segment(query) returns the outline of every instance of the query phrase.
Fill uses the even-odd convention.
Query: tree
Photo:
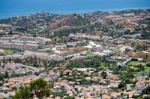
[[[50,90],[53,86],[53,83],[49,83],[46,81],[40,78],[41,79],[38,79],[34,81],[33,81],[28,85],[30,86],[22,86],[19,90],[19,92],[18,90],[13,98],[14,99],[33,99],[33,96],[36,95],[36,97],[40,98],[38,99],[43,99],[43,97],[45,97],[46,95],[46,97],[50,95]]]
[[[149,94],[150,96],[150,86],[146,87],[143,91],[143,94]]]
[[[150,63],[147,63],[146,66],[149,67],[150,67]]]
[[[118,86],[119,89],[124,88],[126,85],[126,83],[122,81]]]
[[[133,80],[132,80],[134,77],[134,73],[132,72],[124,72],[120,73],[120,79],[123,80],[121,81],[126,83],[124,84],[128,84],[133,83]]]
[[[145,32],[141,34],[141,37],[144,39],[149,39],[150,37],[150,32]]]
[[[10,64],[12,60],[12,59],[10,57],[8,60]]]
[[[33,81],[31,82],[30,85],[32,92],[40,99],[41,99],[45,96],[49,96],[50,94],[49,95],[50,91],[50,88],[54,87],[53,86],[53,84],[48,84],[48,82],[47,82],[42,79],[37,79],[39,80]]]
[[[29,86],[23,86],[18,90],[20,91],[16,92],[15,97],[14,95],[13,99],[32,99],[32,93]]]
[[[3,84],[4,79],[5,75],[0,73],[0,86],[4,85]]]
[[[8,78],[9,76],[8,72],[6,70],[5,72],[5,78]]]
[[[5,56],[2,61],[3,65],[3,67],[2,65],[3,69],[6,63]]]
[[[33,64],[34,67],[38,67],[39,63],[38,65],[38,60],[36,56],[33,57],[35,58],[32,58],[28,61]]]
[[[103,71],[101,74],[101,76],[104,78],[102,79],[106,79],[107,75],[107,73]]]
[[[11,31],[7,34],[9,35],[13,35],[13,32]]]

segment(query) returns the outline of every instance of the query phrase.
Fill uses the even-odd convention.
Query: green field
[[[127,67],[135,71],[136,71],[136,70],[148,73],[149,71],[150,73],[150,67],[147,66],[146,63],[137,61],[132,61],[127,64],[129,66]]]
[[[6,55],[10,55],[14,53],[15,53],[15,49],[5,48],[6,49],[2,49],[5,51]]]
[[[144,66],[144,72],[150,73],[150,67]]]
[[[143,62],[136,61],[132,61],[127,64],[129,66],[134,66],[141,65],[145,65],[145,63]]]

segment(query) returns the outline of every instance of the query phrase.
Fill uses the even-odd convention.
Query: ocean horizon
[[[40,0],[5,0],[1,0],[0,3],[0,19],[1,19],[18,16],[26,16],[37,13],[38,12],[46,12],[60,14],[64,14],[81,13],[85,13],[97,11],[111,12],[112,11],[118,11],[132,9],[149,9],[150,7],[150,0],[104,0],[106,1],[98,0],[81,0],[83,1],[77,0]]]

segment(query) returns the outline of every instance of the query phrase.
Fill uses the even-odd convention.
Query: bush
[[[150,67],[150,63],[147,63],[146,66],[149,67]]]

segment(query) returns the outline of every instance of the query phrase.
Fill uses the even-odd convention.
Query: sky
[[[14,16],[18,16],[34,14],[34,13],[41,12],[59,13],[63,14],[74,13],[80,13],[96,11],[112,11],[117,10],[134,9],[139,9],[150,8],[150,0],[0,0],[0,18],[6,18]]]

